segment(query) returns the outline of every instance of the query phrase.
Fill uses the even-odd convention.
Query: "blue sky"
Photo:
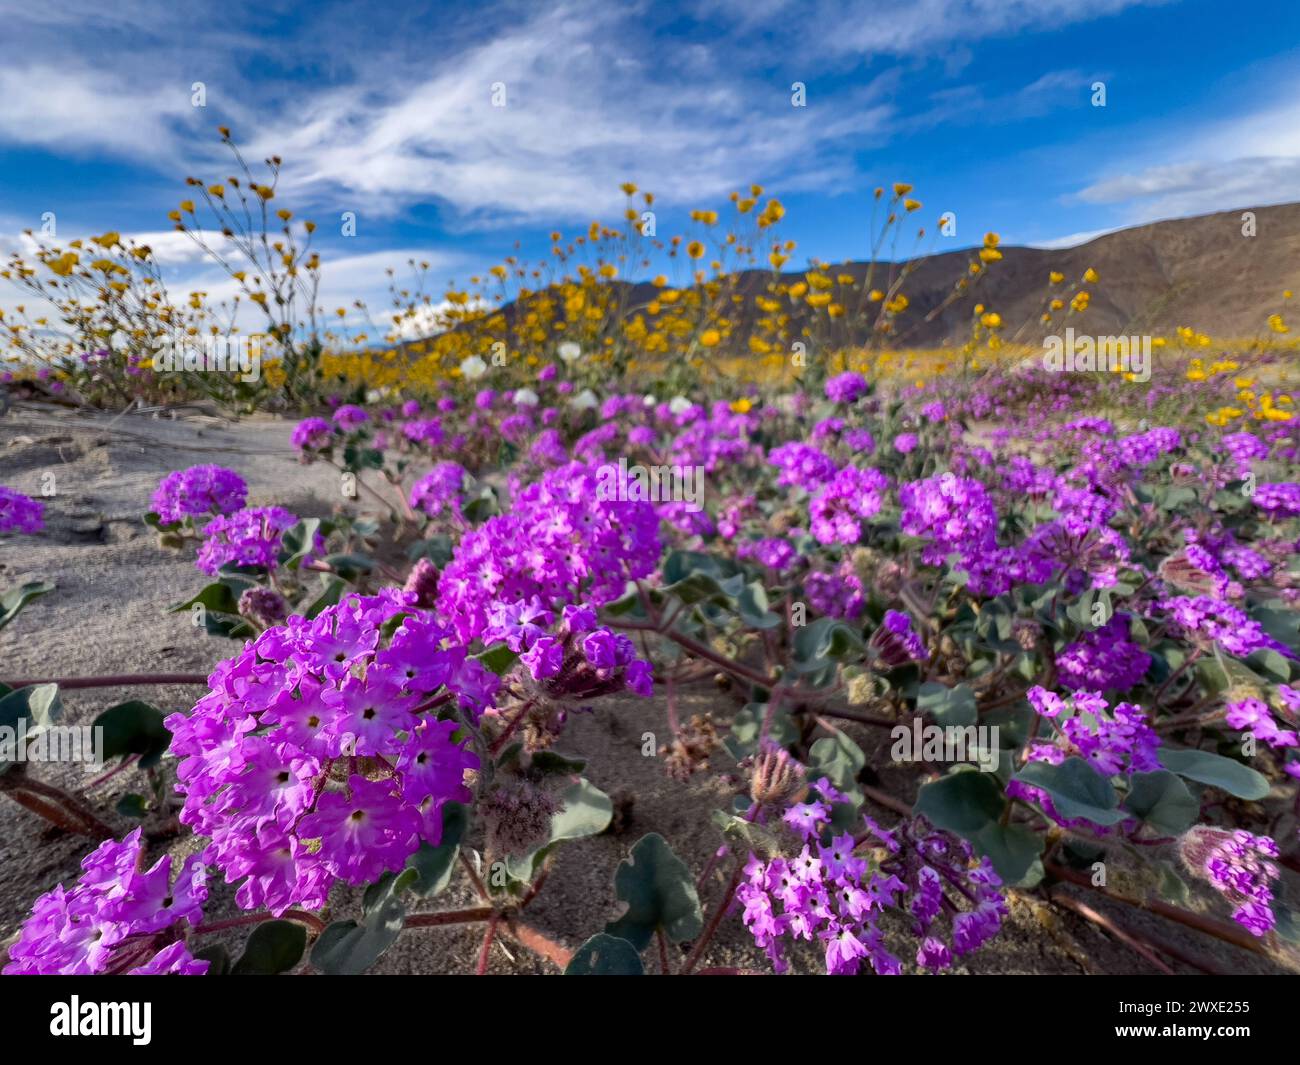
[[[656,192],[659,234],[677,232],[690,208],[725,208],[728,192],[757,181],[788,206],[781,234],[799,242],[794,261],[859,259],[867,254],[870,189],[897,180],[912,182],[929,226],[945,210],[957,213],[957,236],[927,242],[930,251],[967,246],[993,228],[1009,243],[1056,245],[1148,220],[1300,199],[1300,6],[1290,0],[664,0],[660,2],[402,3],[139,3],[134,0],[0,0],[6,48],[0,75],[0,252],[22,246],[19,234],[53,210],[61,239],[114,229],[149,238],[179,281],[221,293],[215,276],[169,228],[165,215],[183,196],[186,173],[213,180],[230,172],[214,129],[229,124],[250,158],[283,155],[282,202],[321,225],[325,304],[356,294],[381,306],[385,268],[413,256],[432,262],[434,277],[463,279],[516,249],[527,258],[545,253],[552,228],[577,233],[593,216],[614,222],[623,203],[617,184],[628,179]],[[357,236],[343,238],[338,218],[356,212]],[[806,85],[807,107],[791,107],[791,84]],[[206,85],[207,107],[191,106],[191,85]],[[1106,84],[1106,107],[1090,104],[1095,81]],[[506,107],[490,106],[495,82],[506,85]]]

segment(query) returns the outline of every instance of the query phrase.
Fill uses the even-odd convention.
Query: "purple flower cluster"
[[[354,429],[370,421],[369,414],[361,407],[354,405],[344,405],[337,408],[333,414],[333,420],[337,425],[346,429]]]
[[[599,499],[597,471],[576,461],[548,472],[517,495],[509,512],[493,517],[464,536],[439,581],[439,614],[451,623],[462,640],[469,641],[483,633],[493,604],[537,600],[551,609],[582,602],[598,607],[622,595],[628,580],[645,577],[654,571],[660,559],[659,518],[652,503]]]
[[[1279,849],[1272,838],[1241,830],[1231,831],[1199,825],[1184,836],[1180,844],[1183,859],[1192,871],[1206,880],[1234,906],[1233,919],[1254,935],[1262,938],[1273,929],[1277,920],[1272,910],[1273,888],[1281,873],[1274,860],[1279,857]]]
[[[752,558],[764,566],[778,573],[788,570],[798,558],[798,554],[793,546],[785,539],[768,537],[752,541],[743,541],[737,544],[736,553],[738,558]]]
[[[431,517],[437,517],[445,510],[458,516],[460,512],[460,499],[469,473],[456,462],[445,461],[436,464],[431,471],[417,481],[410,490],[409,500],[411,507]]]
[[[820,614],[845,620],[855,620],[866,607],[866,593],[851,564],[846,559],[832,572],[815,572],[808,574],[804,582],[804,591],[810,605]]]
[[[1038,715],[1050,722],[1056,734],[1052,740],[1039,740],[1032,743],[1027,752],[1028,761],[1040,761],[1059,766],[1070,756],[1080,756],[1103,777],[1155,771],[1161,768],[1157,755],[1161,740],[1148,724],[1145,713],[1136,705],[1120,702],[1107,712],[1107,701],[1099,694],[1080,691],[1065,699],[1041,687],[1033,687],[1026,695]],[[1005,786],[1008,798],[1037,803],[1046,815],[1065,827],[1083,827],[1102,835],[1111,832],[1110,827],[1096,825],[1083,818],[1065,818],[1059,813],[1047,792],[1036,786],[1014,779]]]
[[[1156,753],[1161,741],[1147,723],[1147,716],[1141,708],[1131,703],[1118,703],[1107,712],[1107,699],[1094,692],[1076,691],[1067,699],[1036,685],[1028,691],[1027,698],[1037,713],[1050,722],[1057,732],[1056,743],[1038,741],[1029,753],[1029,760],[1059,761],[1047,751],[1062,752],[1064,756],[1077,755],[1082,757],[1104,776],[1154,771],[1161,768]]]
[[[304,451],[315,451],[327,449],[333,443],[334,431],[330,423],[319,417],[310,417],[298,423],[295,427],[291,436],[291,445],[297,449]]]
[[[1116,613],[1106,624],[1086,633],[1077,641],[1064,648],[1056,657],[1059,680],[1062,687],[1072,690],[1109,691],[1128,691],[1143,679],[1152,661],[1151,657],[1141,646],[1130,639],[1130,619],[1128,615]]]
[[[810,531],[821,544],[843,543],[853,544],[858,542],[862,534],[861,520],[873,517],[881,509],[883,492],[887,485],[887,477],[874,468],[861,469],[849,466],[841,470],[813,496],[810,505]]]
[[[211,840],[203,860],[221,869],[230,883],[240,882],[235,899],[245,910],[266,906],[278,915],[291,906],[320,907],[336,878],[357,886],[401,866],[422,842],[439,843],[444,803],[472,798],[462,776],[479,764],[458,734],[458,721],[437,717],[439,707],[476,716],[494,700],[500,679],[469,655],[429,613],[416,608],[414,594],[388,589],[374,597],[351,596],[311,620],[296,616],[247,644],[240,655],[219,664],[209,679],[210,691],[189,714],[167,718],[179,764],[177,789],[185,798],[180,820]]]
[[[950,473],[903,485],[899,493],[902,505],[901,528],[904,533],[930,539],[922,553],[923,560],[930,565],[942,564],[949,554],[956,552],[964,557],[991,553],[995,548],[997,514],[983,484],[975,480],[959,478]]]
[[[1171,622],[1187,639],[1207,645],[1216,644],[1228,653],[1240,657],[1247,657],[1256,650],[1263,648],[1271,649],[1290,657],[1295,657],[1288,648],[1268,635],[1259,623],[1249,618],[1244,611],[1222,600],[1209,596],[1167,598],[1159,603],[1160,607],[1168,612]]]
[[[151,508],[165,525],[180,522],[186,518],[210,515],[227,515],[244,507],[247,493],[247,484],[235,471],[216,465],[202,465],[170,473],[161,481],[152,498]]]
[[[781,471],[777,481],[778,486],[797,486],[811,492],[832,478],[837,472],[836,462],[813,445],[792,441],[773,449],[768,456],[768,461]]]
[[[916,963],[933,971],[951,967],[953,954],[971,953],[999,931],[1006,909],[1000,881],[986,858],[975,865],[970,845],[917,819],[888,832],[866,817],[867,832],[860,841],[848,833],[826,839],[832,805],[846,799],[824,778],[812,786],[818,798],[790,807],[783,820],[804,842],[797,858],[777,857],[762,861],[751,855],[736,893],[746,926],[780,973],[788,969],[781,950],[784,939],[822,942],[826,971],[832,975],[856,975],[864,960],[880,975],[898,975],[903,962],[887,949],[878,919],[888,909],[904,907],[913,919],[913,931],[921,940]],[[943,908],[957,909],[947,889],[974,906],[952,918],[952,948],[930,932]],[[874,871],[868,859],[854,852],[873,835],[885,845],[889,854]]]
[[[1224,435],[1221,442],[1241,471],[1249,472],[1251,460],[1268,458],[1269,446],[1251,433],[1242,431]]]
[[[298,522],[297,516],[279,507],[241,509],[229,515],[218,516],[201,530],[205,538],[198,551],[196,565],[200,571],[215,576],[224,565],[255,566],[271,570],[276,569],[283,535]],[[316,553],[324,552],[323,542],[317,535]]]
[[[1279,729],[1272,713],[1268,706],[1260,699],[1249,697],[1227,704],[1226,722],[1231,728],[1247,731],[1257,740],[1275,748],[1300,747],[1300,739],[1294,729]]]
[[[847,371],[827,380],[825,384],[825,396],[834,403],[851,404],[855,402],[868,391],[868,382],[859,374],[851,371]]]
[[[402,427],[402,436],[409,442],[426,446],[431,448],[440,446],[444,441],[446,436],[441,419],[437,418],[408,421]]]
[[[25,495],[0,484],[0,534],[15,532],[27,534],[38,534],[43,528],[43,504]]]
[[[186,859],[173,883],[171,855],[165,855],[147,870],[143,870],[144,850],[139,827],[121,841],[106,840],[82,861],[82,878],[69,890],[60,885],[38,898],[15,943],[10,946],[5,975],[90,975],[107,974],[206,973],[208,962],[194,960],[184,943],[185,927],[199,925],[207,895],[207,871],[199,855]]]
[[[1275,520],[1300,516],[1300,483],[1288,482],[1284,483],[1266,483],[1258,485],[1252,499],[1253,503]]]

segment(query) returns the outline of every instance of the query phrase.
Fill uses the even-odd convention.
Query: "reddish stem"
[[[73,677],[0,680],[0,683],[12,689],[44,684],[54,684],[64,689],[78,689],[163,684],[187,684],[207,686],[208,680],[207,675],[201,674],[178,673],[174,674],[134,674],[85,677]]]
[[[456,924],[477,922],[495,918],[495,911],[490,905],[457,911],[446,911],[437,913],[415,914],[408,915],[404,920],[403,928],[419,928],[438,927]]]

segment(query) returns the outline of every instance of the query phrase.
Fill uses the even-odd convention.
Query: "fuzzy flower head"
[[[929,658],[929,654],[920,638],[913,629],[911,619],[908,615],[898,611],[887,610],[881,623],[871,635],[868,644],[874,662],[886,670],[898,668],[908,663],[925,661]]]

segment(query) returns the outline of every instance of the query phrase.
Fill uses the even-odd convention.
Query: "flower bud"
[[[248,589],[240,596],[238,607],[240,614],[263,628],[267,628],[283,622],[287,616],[287,606],[281,595],[272,589],[257,586]]]
[[[428,559],[420,558],[415,564],[408,575],[404,584],[404,591],[415,593],[417,605],[423,608],[431,608],[435,606],[438,592],[439,570]]]
[[[763,740],[753,760],[750,781],[750,798],[760,805],[786,803],[804,788],[805,768],[782,747],[768,740]]]

